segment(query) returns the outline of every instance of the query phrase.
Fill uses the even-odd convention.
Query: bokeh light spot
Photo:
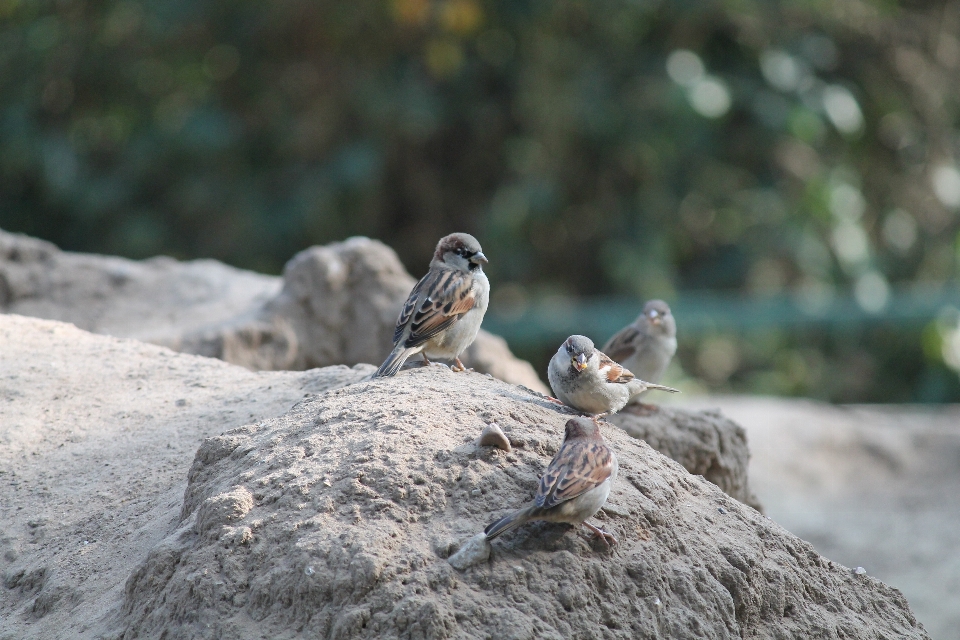
[[[960,173],[954,165],[942,165],[935,168],[932,174],[931,179],[935,195],[945,206],[955,209],[960,207]]]
[[[863,116],[857,100],[849,90],[839,85],[830,85],[823,90],[823,106],[830,120],[841,133],[850,135],[859,132],[863,126]]]
[[[732,102],[730,93],[725,83],[718,78],[711,76],[705,76],[690,87],[688,93],[688,98],[695,111],[706,118],[718,118],[726,114],[729,110]]]
[[[797,89],[806,71],[801,63],[792,56],[780,50],[769,50],[762,53],[760,59],[761,73],[770,85],[782,91],[793,91]]]
[[[703,77],[705,70],[704,66],[699,56],[693,52],[688,50],[675,50],[668,56],[666,64],[667,72],[669,76],[673,81],[682,86],[691,86]]]
[[[896,209],[886,216],[883,223],[882,234],[884,239],[887,244],[901,252],[906,252],[912,248],[917,238],[917,223],[914,217],[902,209]]]
[[[878,313],[884,309],[889,301],[890,293],[889,285],[883,275],[876,271],[871,270],[865,273],[857,279],[854,289],[854,295],[857,302],[864,310],[870,313]]]

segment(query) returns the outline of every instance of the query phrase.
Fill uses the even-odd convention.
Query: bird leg
[[[432,364],[430,360],[427,357],[424,351],[421,351],[420,353],[422,357],[423,361],[423,366],[429,366]]]
[[[455,357],[455,366],[451,367],[452,371],[457,372],[462,372],[467,371],[467,369],[460,360],[459,357]]]
[[[613,534],[606,532],[599,528],[585,521],[582,524],[590,529],[594,533],[596,537],[600,539],[609,547],[611,543],[616,544],[617,540]]]
[[[599,420],[608,416],[611,412],[605,412],[598,414],[594,414],[590,416],[595,425],[600,426]]]

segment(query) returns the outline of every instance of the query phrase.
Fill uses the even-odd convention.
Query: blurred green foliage
[[[853,0],[820,1],[556,0],[551,2],[455,0],[213,2],[209,0],[0,0],[0,227],[50,239],[67,249],[142,256],[213,257],[247,268],[276,273],[296,250],[359,233],[388,241],[415,275],[423,270],[437,238],[454,229],[474,232],[485,245],[498,309],[564,296],[623,295],[674,299],[680,291],[710,290],[751,297],[792,294],[813,307],[850,295],[867,311],[882,315],[896,289],[955,289],[958,261],[960,50],[960,4]],[[923,329],[828,329],[809,336],[772,329],[764,338],[681,336],[683,365],[715,388],[772,390],[838,399],[960,399],[950,348],[956,328],[941,317]],[[772,386],[762,381],[810,352],[846,377],[867,377],[861,388],[843,393],[811,364],[802,385]],[[734,346],[737,366],[716,377],[698,365],[720,339]],[[846,349],[891,366],[862,368]]]

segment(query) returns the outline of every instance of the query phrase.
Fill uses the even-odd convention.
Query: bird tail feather
[[[644,382],[647,389],[659,390],[668,392],[673,393],[679,393],[680,391],[674,388],[658,384],[648,382]]]
[[[416,349],[407,349],[400,347],[396,347],[390,354],[384,362],[379,368],[374,377],[387,377],[394,376],[404,364],[407,359],[417,351]]]
[[[515,511],[488,525],[484,530],[487,540],[491,540],[508,531],[527,522],[530,510],[529,507]]]

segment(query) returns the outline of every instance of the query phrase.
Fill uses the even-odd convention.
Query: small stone
[[[460,549],[448,559],[449,564],[458,570],[463,570],[473,565],[488,559],[491,551],[491,546],[484,533],[481,532],[466,541]]]
[[[471,490],[471,495],[475,497],[481,496],[482,492],[479,488],[474,488],[476,489]]]
[[[859,575],[863,575],[867,574],[867,571],[862,567],[859,566],[854,569],[854,574]]]
[[[304,573],[308,576],[312,576],[315,572],[314,568],[312,566],[308,566],[304,569]]]
[[[486,426],[482,432],[478,442],[478,446],[493,446],[509,453],[512,449],[510,442],[498,425],[494,421]]]
[[[728,512],[722,507],[718,507],[718,512],[721,514],[725,514]]]

